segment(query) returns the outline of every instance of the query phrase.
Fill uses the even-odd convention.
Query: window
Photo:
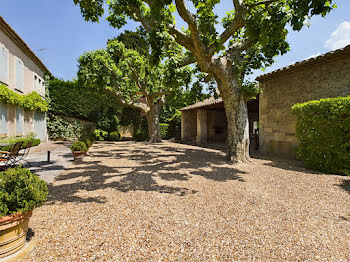
[[[22,135],[23,131],[24,118],[23,114],[23,110],[21,108],[17,108],[16,111],[16,135],[19,136],[17,135]]]
[[[37,74],[34,73],[34,91],[41,95],[41,96],[45,96],[45,84],[44,80],[40,78]]]
[[[0,81],[4,83],[8,84],[9,76],[9,72],[8,68],[9,64],[8,60],[9,54],[8,50],[0,43]]]
[[[23,63],[19,58],[15,58],[15,88],[21,91],[25,90],[24,89],[24,67]]]

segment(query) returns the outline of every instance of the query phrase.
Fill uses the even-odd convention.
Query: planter
[[[74,160],[78,160],[83,158],[85,155],[86,157],[87,151],[73,151],[73,154]]]
[[[29,211],[24,214],[19,213],[3,217],[0,218],[0,258],[9,256],[19,250],[25,245],[26,241],[26,235],[28,230],[28,226],[29,220],[32,214],[32,211]]]

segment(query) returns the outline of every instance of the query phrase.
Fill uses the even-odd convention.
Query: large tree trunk
[[[150,109],[147,113],[148,128],[149,134],[149,142],[152,143],[157,143],[162,142],[161,133],[160,131],[159,120],[160,107],[162,107],[157,103],[155,104],[150,105]]]
[[[221,78],[221,80],[217,81],[219,90],[224,103],[226,114],[228,127],[227,138],[227,158],[232,161],[236,163],[246,162],[250,160],[249,153],[249,126],[248,115],[247,102],[244,96],[237,87],[237,83],[234,79],[227,77],[223,82]]]

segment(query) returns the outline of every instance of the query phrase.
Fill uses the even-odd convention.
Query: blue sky
[[[23,0],[1,0],[1,7],[0,14],[23,39],[46,65],[55,76],[67,80],[71,80],[76,76],[77,66],[77,59],[83,52],[105,47],[106,40],[116,36],[123,31],[109,27],[108,23],[102,19],[100,23],[89,23],[84,21],[77,6],[73,5],[73,0],[37,0],[33,1]],[[310,28],[306,27],[300,32],[292,32],[287,36],[291,46],[291,51],[284,56],[276,58],[276,63],[264,72],[258,71],[254,73],[253,77],[272,71],[312,56],[325,53],[344,46],[350,43],[350,0],[339,0],[335,2],[338,8],[324,18],[315,16],[311,21]],[[219,17],[232,8],[232,0],[224,0],[217,10]],[[124,29],[134,30],[139,24],[129,23]],[[183,24],[180,20],[179,25]]]

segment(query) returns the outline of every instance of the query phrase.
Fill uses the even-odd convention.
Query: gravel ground
[[[46,205],[36,209],[29,224],[38,241],[35,248],[23,261],[239,261],[350,261],[350,177],[345,177],[321,174],[271,160],[253,159],[251,163],[232,165],[225,161],[221,151],[168,142],[150,146],[145,143],[123,142],[109,143],[97,143],[90,149],[90,155],[79,164],[72,165],[50,184],[50,197]]]

